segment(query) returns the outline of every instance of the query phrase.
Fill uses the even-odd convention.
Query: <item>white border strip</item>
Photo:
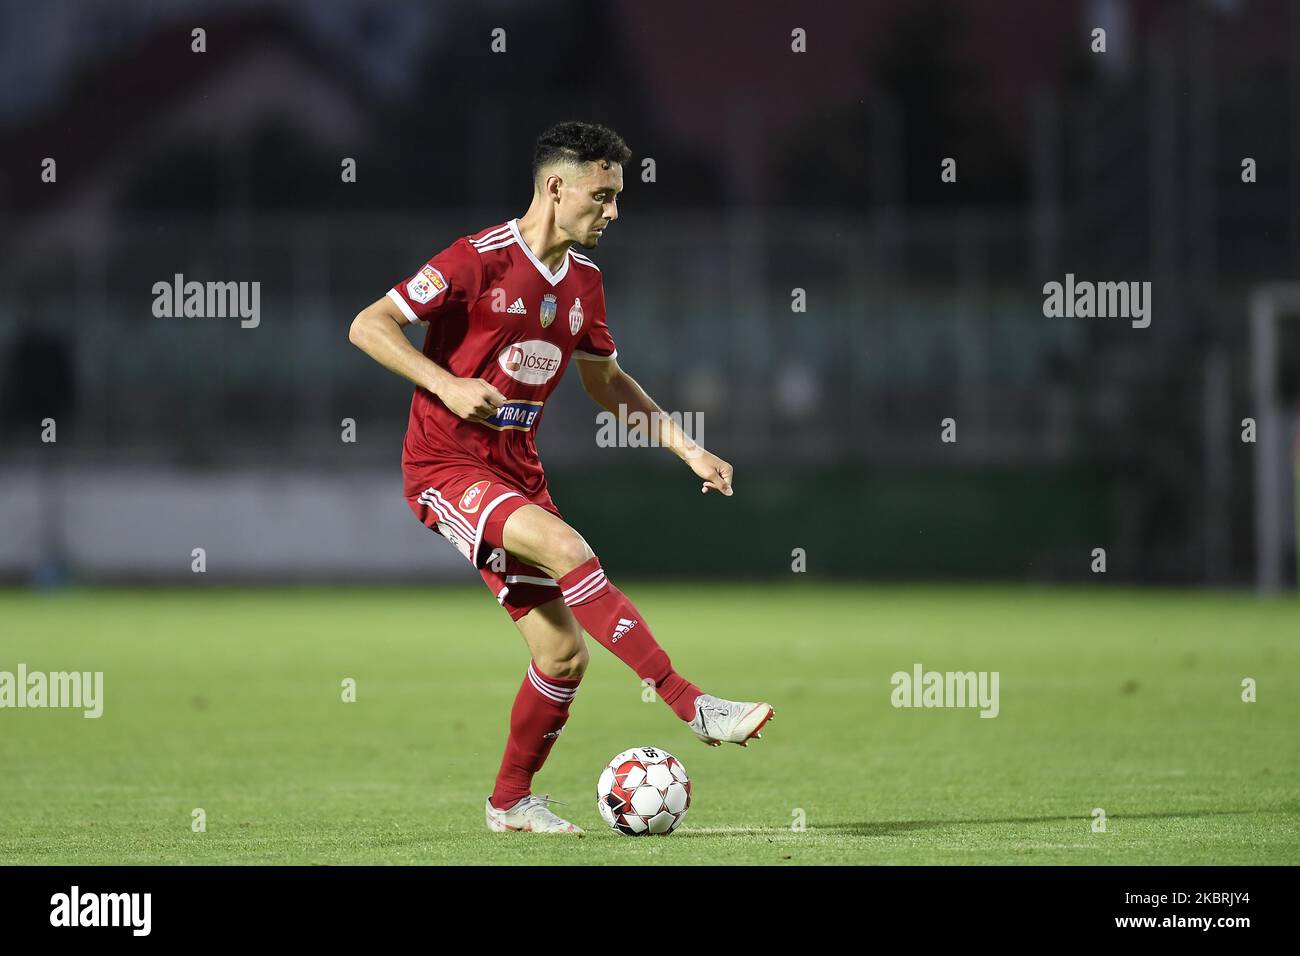
[[[423,321],[414,312],[410,306],[401,296],[396,287],[388,291],[387,296],[396,303],[404,316],[412,323]]]
[[[472,554],[472,562],[477,567],[477,555],[488,518],[491,512],[503,501],[511,497],[525,497],[518,492],[508,491],[492,500],[484,509],[476,530]]]
[[[553,579],[542,577],[523,575],[507,575],[505,579],[506,584],[518,583],[533,584],[545,586],[553,586],[558,587],[558,583]]]

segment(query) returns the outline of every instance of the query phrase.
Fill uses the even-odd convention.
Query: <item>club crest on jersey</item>
[[[569,323],[571,334],[577,335],[583,323],[583,311],[580,302],[580,298],[575,297],[575,301],[568,314]]]
[[[543,298],[540,309],[540,322],[543,329],[548,328],[553,323],[557,313],[557,303],[556,296],[550,293],[546,293]]]
[[[410,280],[406,286],[407,295],[411,300],[421,304],[426,304],[447,288],[446,280],[436,268],[426,264],[417,275]]]
[[[458,506],[461,512],[468,514],[476,512],[484,497],[486,490],[490,485],[490,481],[484,480],[475,483],[468,488],[463,495]]]

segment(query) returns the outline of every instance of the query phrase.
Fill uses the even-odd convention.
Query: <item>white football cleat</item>
[[[569,833],[581,836],[584,832],[581,828],[561,818],[549,810],[548,804],[553,802],[548,796],[529,795],[507,810],[498,810],[491,804],[490,795],[485,804],[486,822],[489,830],[497,832]]]
[[[717,746],[724,742],[730,742],[745,747],[750,739],[761,738],[760,730],[774,715],[774,711],[768,703],[735,702],[704,694],[696,698],[696,717],[687,723],[699,739],[711,746]]]

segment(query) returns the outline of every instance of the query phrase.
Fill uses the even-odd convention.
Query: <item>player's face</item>
[[[557,213],[557,223],[569,239],[586,248],[595,248],[607,225],[618,218],[617,197],[623,189],[622,166],[611,163],[604,169],[601,163],[591,162],[569,188],[564,189]]]

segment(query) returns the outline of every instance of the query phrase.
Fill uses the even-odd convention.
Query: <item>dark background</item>
[[[400,494],[399,455],[411,388],[347,343],[351,317],[457,237],[524,213],[533,140],[549,124],[574,117],[609,124],[632,146],[620,218],[596,251],[621,362],[666,409],[702,414],[705,445],[737,466],[735,497],[700,496],[696,479],[664,450],[597,448],[595,407],[573,379],[561,385],[538,439],[556,503],[608,564],[638,574],[757,577],[789,574],[793,548],[805,548],[809,573],[830,577],[1091,580],[1092,548],[1106,548],[1109,576],[1130,582],[1267,586],[1295,582],[1294,434],[1300,327],[1283,307],[1268,362],[1277,385],[1261,393],[1249,308],[1260,287],[1296,280],[1300,254],[1300,7],[1277,0],[922,3],[0,3],[0,526],[0,577],[41,582],[188,578],[192,547],[205,547],[214,576],[250,580],[465,577],[473,572],[414,520]],[[1070,272],[1082,280],[1152,282],[1153,322],[1044,317],[1042,285]],[[186,279],[261,282],[261,321],[154,317],[152,284]],[[1259,442],[1241,442],[1242,418],[1260,421]],[[957,159],[958,182],[940,182],[942,158]],[[1090,52],[1092,28],[1107,29],[1107,53]],[[1242,183],[1242,158],[1257,160],[1257,183]],[[957,443],[939,441],[946,417],[957,420]],[[44,418],[57,420],[57,443],[40,441]],[[41,182],[43,158],[57,160],[57,182]],[[356,159],[357,182],[340,181],[343,158]],[[791,52],[792,29],[806,30],[807,53]],[[206,29],[206,53],[191,52],[193,28]],[[342,419],[356,421],[357,442],[340,441]],[[793,288],[806,290],[807,312],[791,311]],[[491,52],[493,29],[505,29],[506,53]]]

